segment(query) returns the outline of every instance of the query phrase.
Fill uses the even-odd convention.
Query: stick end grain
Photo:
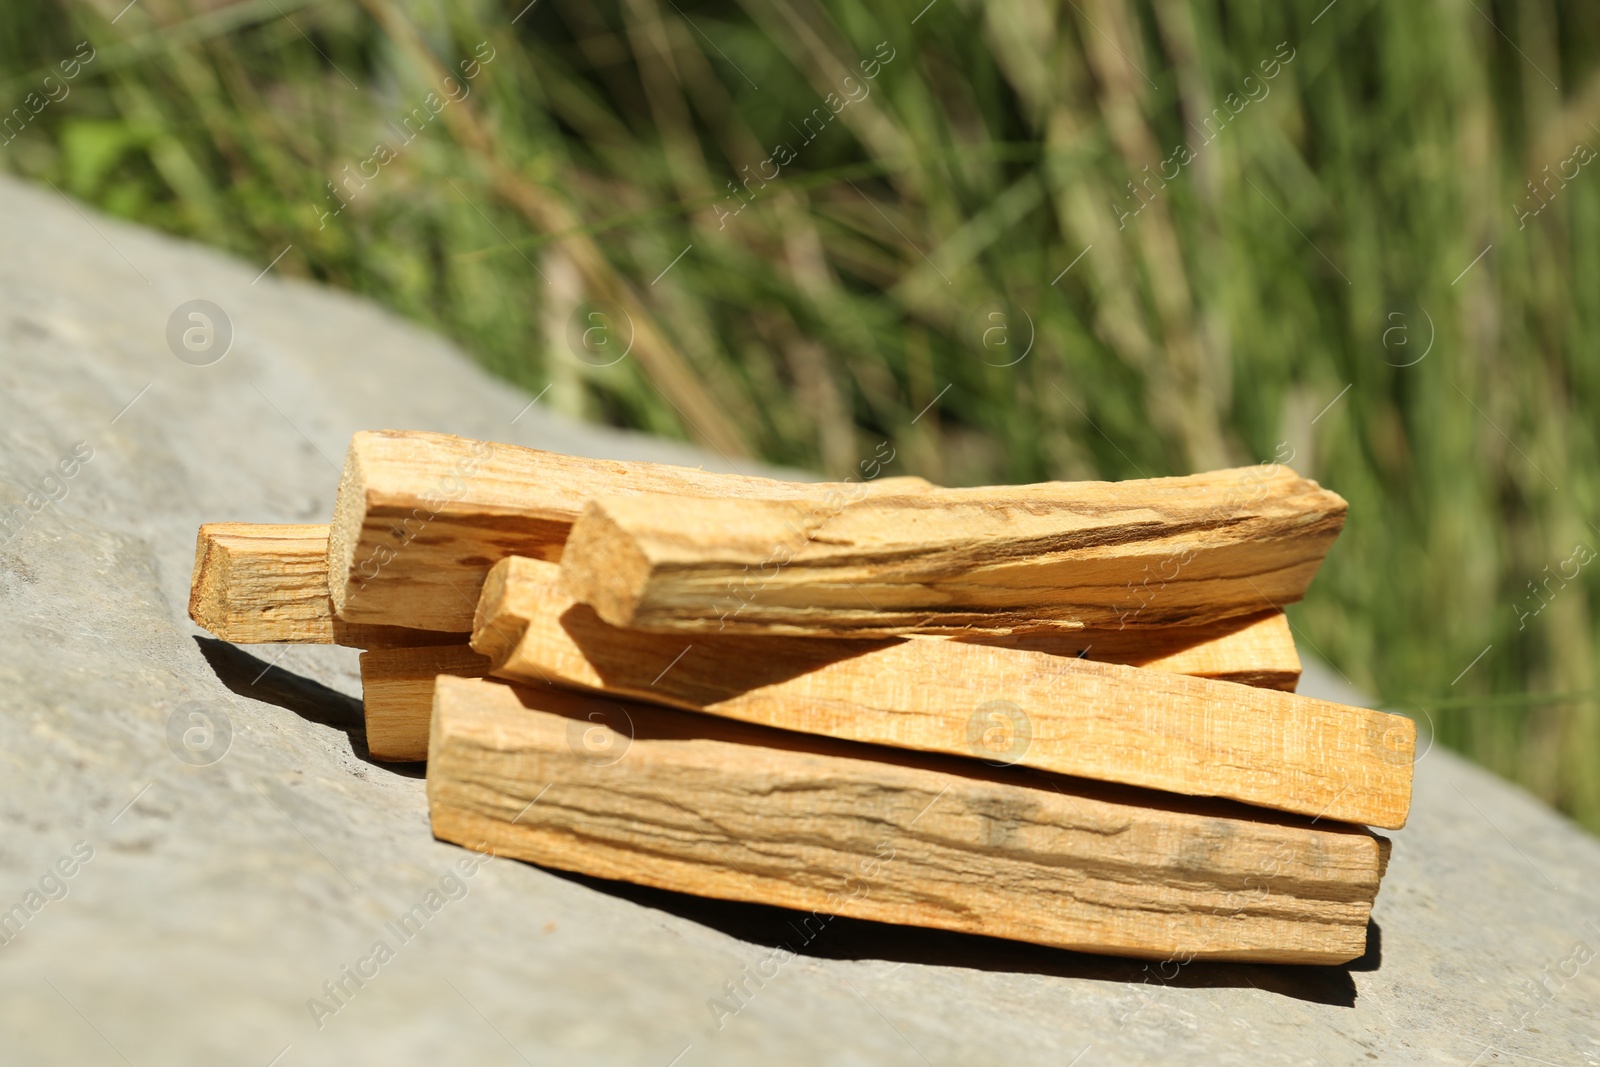
[[[1390,817],[1370,824],[1386,830],[1399,830],[1405,828],[1411,806],[1416,755],[1417,723],[1405,715],[1372,711],[1367,728],[1369,742],[1381,766],[1394,769],[1393,781],[1385,793]]]
[[[369,431],[359,431],[352,437],[337,490],[333,518],[329,528],[328,557],[328,577],[329,593],[335,616],[343,617],[351,594],[357,553],[360,544],[368,506],[366,478],[362,455],[368,440],[376,435]]]
[[[508,616],[505,609],[509,575],[519,557],[509,557],[492,566],[481,592],[474,613],[472,637],[469,642],[474,651],[489,658],[497,666],[520,639],[525,624]]]
[[[652,568],[651,561],[638,541],[611,516],[604,501],[591,501],[574,524],[561,557],[561,581],[565,589],[574,599],[588,604],[609,624],[624,627],[631,626],[639,607],[640,596],[648,581]]]
[[[1324,784],[1333,798],[1314,815],[1318,818],[1393,831],[1403,829],[1407,822],[1412,800],[1417,724],[1406,716],[1385,712],[1331,704],[1325,706],[1351,719],[1353,730],[1349,740],[1358,748],[1365,748],[1350,769],[1350,777],[1330,780]],[[1308,708],[1325,702],[1309,702]],[[1361,721],[1364,716],[1364,745]]]
[[[189,617],[217,637],[238,644],[281,642],[329,644],[334,638],[326,590],[326,526],[313,524],[264,524],[223,522],[204,524],[199,528],[189,604]]]
[[[216,537],[218,529],[229,524],[210,523],[201,525],[198,531],[188,610],[191,619],[205,629],[220,636],[226,628],[225,598],[226,578],[229,562],[227,549]]]
[[[528,591],[546,586],[560,577],[560,566],[554,563],[512,555],[500,561],[490,570],[477,604],[470,644],[475,651],[488,658],[494,669],[502,666],[521,642],[533,614],[543,607],[538,603],[529,603]]]

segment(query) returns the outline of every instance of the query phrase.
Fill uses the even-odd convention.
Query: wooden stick
[[[328,525],[212,523],[199,527],[189,606],[190,618],[220,638],[235,643],[329,643],[368,648],[444,643],[448,638],[442,634],[405,627],[348,623],[334,617],[327,586]]]
[[[1188,626],[1138,627],[951,638],[966,643],[993,645],[1131,666],[1293,692],[1301,675],[1301,663],[1285,613],[1276,610]]]
[[[572,524],[590,495],[648,492],[783,499],[844,500],[880,493],[906,494],[929,486],[921,478],[887,478],[865,483],[794,483],[657,464],[598,460],[425,432],[380,431],[355,433],[346,459],[329,536],[329,589],[337,616],[348,622],[404,626],[447,632],[469,632],[479,590],[491,564],[511,554],[557,560]]]
[[[861,636],[940,632],[1005,634],[1020,631],[1186,624],[1280,607],[1301,597],[1344,521],[1345,501],[1285,468],[1270,466],[1141,481],[931,490],[913,495],[873,497],[828,506],[812,501],[714,499],[692,503],[659,495],[596,498],[575,524],[562,558],[568,589],[616,626],[679,631]]]
[[[1301,672],[1301,663],[1286,616],[1279,610],[1188,626],[1152,627],[951,638],[966,643],[1014,648],[1058,656],[1093,660],[1293,692]],[[563,590],[559,565],[521,557],[509,557],[492,568],[473,625],[483,632],[491,619],[501,624],[492,632],[481,634],[475,643],[501,650],[514,633],[520,633],[532,612],[547,622],[576,603]],[[618,633],[617,640],[665,645],[648,632]],[[766,650],[775,646],[766,643],[734,642],[733,648]]]
[[[1080,630],[1069,635],[1041,634],[988,638],[978,643],[1009,643],[1053,656],[1083,657],[1103,662],[1131,662],[1145,668],[1293,692],[1299,677],[1299,657],[1282,610],[1262,616],[1251,616],[1237,625],[1131,630]],[[378,760],[424,760],[427,756],[427,723],[434,692],[415,677],[410,685],[387,689],[380,701],[373,702],[373,685],[382,685],[387,662],[372,670],[363,656],[362,677],[366,684],[366,736]],[[652,640],[660,635],[630,632],[624,640]],[[560,569],[556,564],[527,560],[550,569],[552,580]],[[475,678],[485,672],[442,671]],[[1127,633],[1135,633],[1139,640],[1128,640]],[[571,607],[570,597],[561,608]]]
[[[448,646],[375,649],[361,653],[360,660],[367,742],[371,758],[392,762],[420,761],[428,758],[428,737],[435,679],[440,675],[479,679],[487,673],[489,661],[465,645]]]
[[[1293,691],[1301,668],[1288,626],[1281,611],[1202,627],[1147,628],[1123,631],[1085,631],[1064,635],[1046,634],[982,639],[985,643],[1010,644],[1049,654],[1135,664],[1151,669]],[[405,760],[425,759],[432,689],[413,676],[413,684],[385,689],[381,700],[374,700],[375,687],[385,684],[388,664],[404,660],[383,660],[374,668],[363,656],[363,680],[367,687],[366,718],[369,742],[375,758]],[[524,565],[549,568],[544,580],[556,580],[558,565],[512,557]],[[660,635],[630,635],[625,639],[650,641]],[[440,672],[476,676],[485,674],[448,670]],[[491,571],[490,586],[497,570],[510,562],[504,561]],[[570,598],[563,598],[562,610],[572,605]]]
[[[331,599],[325,594],[327,526],[214,523],[200,527],[190,605],[191,618],[221,638],[236,643],[330,643],[365,648],[428,646],[446,642],[466,644],[471,634],[346,623],[332,615]],[[1284,614],[1275,611],[1192,626],[1152,627],[962,638],[971,641],[1029,648],[1051,654],[1074,656],[1293,691],[1302,668]],[[426,735],[426,711],[419,716]]]
[[[1404,826],[1410,803],[1415,724],[1405,717],[1268,690],[1120,665],[937,638],[883,639],[873,641],[696,634],[684,636],[620,630],[563,593],[547,562],[512,559],[497,565],[485,587],[472,647],[490,658],[495,677],[605,692],[796,731],[923,751],[946,753],[1189,795],[1222,797],[1273,809],[1394,829]]]
[[[899,753],[564,692],[442,677],[437,681],[427,782],[433,832],[440,839],[557,868],[721,899],[751,901],[812,912],[799,920],[796,935],[809,941],[835,915],[1015,939],[1065,949],[1156,958],[1338,964],[1364,953],[1367,922],[1388,855],[1388,842],[1358,828],[1273,814],[1221,802],[1193,801],[964,761]]]
[[[200,527],[190,605],[191,618],[223,639],[236,643],[330,643],[366,648],[429,646],[446,641],[465,645],[471,634],[347,623],[332,615],[331,599],[325,594],[327,525],[212,523]],[[1010,646],[1290,691],[1294,691],[1302,668],[1284,613],[1271,611],[1191,626],[1147,627],[961,638],[968,641]],[[426,712],[420,715],[425,735]]]

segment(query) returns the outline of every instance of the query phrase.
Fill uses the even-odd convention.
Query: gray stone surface
[[[1333,969],[1200,965],[1168,969],[837,919],[718,1025],[708,1001],[795,936],[784,914],[588,882],[506,860],[486,864],[405,944],[386,925],[426,897],[467,853],[431,839],[418,768],[388,769],[363,758],[352,652],[325,648],[235,648],[203,639],[184,614],[195,526],[204,520],[317,521],[329,514],[343,444],[357,427],[427,427],[589,454],[699,461],[687,449],[551,419],[512,390],[486,378],[448,345],[353,298],[256,274],[266,262],[241,263],[77,210],[55,194],[0,180],[0,507],[17,506],[81,440],[94,454],[0,550],[0,909],[22,904],[28,921],[0,949],[0,1064],[78,1064],[780,1064],[1495,1063],[1599,1063],[1600,844],[1516,789],[1438,749],[1420,760],[1413,821],[1400,833],[1376,910],[1377,945],[1357,967]],[[180,363],[164,341],[169,312],[194,297],[222,305],[237,330],[231,353],[211,367]],[[196,709],[232,727],[226,755],[203,767],[180,761],[168,730]],[[306,1003],[382,939],[395,953],[320,1029]],[[49,873],[76,846],[93,856],[58,883]]]

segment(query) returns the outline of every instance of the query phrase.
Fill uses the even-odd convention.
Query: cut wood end
[[[352,576],[368,505],[366,479],[362,457],[363,451],[377,434],[371,431],[359,431],[353,435],[346,457],[336,494],[333,518],[329,528],[328,547],[328,573],[329,593],[335,615],[343,616],[351,592]]]
[[[476,652],[488,658],[494,668],[502,666],[520,642],[534,614],[544,608],[537,593],[560,581],[561,569],[557,563],[513,555],[498,562],[490,571],[476,607],[471,645]]]
[[[334,617],[328,590],[327,564],[328,526],[316,524],[209,523],[199,528],[189,604],[189,617],[217,637],[238,644],[281,643],[335,644],[363,648],[466,643],[469,634],[422,631],[398,626],[349,623]]]
[[[645,552],[633,536],[622,528],[607,511],[610,501],[590,501],[574,524],[563,552],[560,567],[562,585],[575,599],[589,604],[607,622],[616,626],[630,626],[638,607],[640,590],[646,587],[651,563]]]
[[[1391,839],[1379,834],[1372,834],[1378,848],[1379,858],[1377,875],[1380,882],[1386,875],[1392,852],[1392,843]]]
[[[196,555],[189,602],[189,617],[221,639],[242,644],[272,642],[329,643],[335,640],[326,593],[325,561],[328,526],[316,524],[266,524],[225,522],[202,524],[197,534]]]
[[[1413,791],[1414,767],[1416,756],[1417,723],[1405,715],[1383,712],[1373,712],[1368,724],[1368,736],[1374,750],[1384,762],[1404,768],[1404,773],[1396,776],[1393,794],[1393,818],[1383,821],[1375,821],[1370,824],[1382,829],[1395,830],[1403,829],[1408,820]]]
[[[220,608],[219,600],[228,563],[226,549],[217,539],[218,528],[229,524],[202,524],[198,531],[188,610],[190,618],[199,625],[215,634],[224,624],[219,614]]]

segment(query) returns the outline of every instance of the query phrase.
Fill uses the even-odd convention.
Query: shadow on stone
[[[196,635],[194,640],[219,681],[236,695],[282,707],[306,720],[341,730],[349,739],[353,754],[376,767],[407,777],[420,778],[425,776],[425,763],[388,763],[372,760],[366,741],[363,711],[361,702],[315,681],[293,673],[251,654],[228,642]]]
[[[1382,930],[1375,922],[1369,918],[1367,945],[1364,955],[1343,966],[1349,971],[1369,972],[1378,970],[1382,962]]]
[[[1356,994],[1351,971],[1377,971],[1382,959],[1381,929],[1370,920],[1365,954],[1342,967],[1208,962],[1147,961],[1074,952],[977,935],[902,926],[845,917],[829,917],[768,905],[710,899],[548,868],[540,868],[587,888],[679,916],[760,947],[783,946],[801,956],[822,959],[886,962],[1092,980],[1138,987],[1171,986],[1180,988],[1251,987],[1290,998],[1333,1006],[1354,1007]],[[304,719],[344,731],[357,758],[394,773],[413,778],[425,777],[426,763],[385,763],[372,760],[366,744],[362,704],[343,693],[278,667],[225,641],[197,636],[193,638],[220,681],[235,694],[285,708]],[[1143,1007],[1140,991],[1130,990],[1129,1016]]]
[[[1181,988],[1251,987],[1298,1000],[1340,1007],[1354,1007],[1356,996],[1351,970],[1375,970],[1381,958],[1381,931],[1369,921],[1367,953],[1343,966],[1278,965],[1196,961],[1185,964],[1094,955],[969,934],[894,925],[845,917],[826,917],[774,906],[710,899],[546,868],[540,868],[591,889],[682,917],[760,947],[784,946],[800,955],[821,959],[886,962],[1092,980],[1136,986],[1171,986]],[[1130,990],[1130,1016],[1142,1006],[1138,990]]]

